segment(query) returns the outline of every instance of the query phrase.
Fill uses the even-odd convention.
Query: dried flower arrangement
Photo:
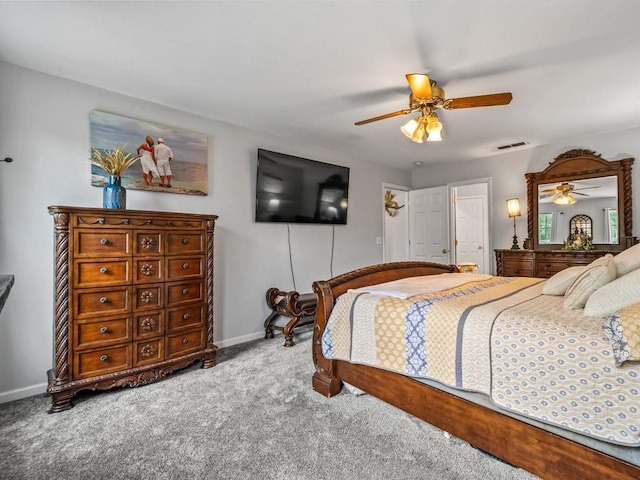
[[[134,164],[140,157],[139,155],[125,152],[125,144],[112,150],[107,150],[103,151],[92,146],[91,163],[101,168],[109,175],[118,176],[122,176],[126,170]]]

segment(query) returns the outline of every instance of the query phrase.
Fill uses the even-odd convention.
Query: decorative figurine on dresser
[[[214,367],[217,348],[213,341],[214,228],[217,215],[52,206],[48,211],[53,215],[55,230],[55,284],[54,367],[49,373],[48,393],[52,396],[51,414],[72,408],[72,397],[80,390],[99,390],[122,386],[134,387],[159,380],[176,370],[201,359],[203,368]]]
[[[528,237],[522,250],[495,250],[498,276],[522,276],[547,278],[568,267],[586,265],[607,253],[616,254],[638,242],[632,233],[632,180],[631,169],[634,162],[633,157],[610,162],[602,159],[599,154],[589,150],[575,149],[566,152],[555,158],[543,172],[525,173],[527,184],[527,211]]]

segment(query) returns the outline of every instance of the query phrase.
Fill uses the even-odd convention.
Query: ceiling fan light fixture
[[[559,195],[551,201],[555,204],[560,205],[568,205],[576,203],[577,201],[575,198],[568,194],[564,195]]]
[[[437,141],[442,141],[442,131],[443,127],[436,114],[433,113],[427,117],[427,124],[426,128],[428,136],[426,140],[430,142]]]
[[[417,117],[416,119],[412,119],[402,126],[401,129],[402,133],[408,138],[411,139],[412,136],[418,127],[419,123]]]

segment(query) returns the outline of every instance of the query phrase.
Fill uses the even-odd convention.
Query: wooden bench
[[[264,321],[265,335],[265,339],[274,338],[274,330],[282,331],[285,337],[284,347],[290,347],[295,345],[293,340],[294,330],[296,328],[313,324],[316,311],[317,300],[315,293],[300,294],[295,291],[286,292],[274,287],[269,289],[266,294],[266,300],[267,304],[272,311]],[[283,327],[275,325],[275,321],[278,316],[284,316],[292,319]]]

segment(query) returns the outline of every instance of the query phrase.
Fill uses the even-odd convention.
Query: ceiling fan
[[[414,112],[420,112],[420,116],[411,120],[401,128],[402,132],[414,142],[422,144],[424,140],[431,141],[441,141],[442,126],[434,110],[441,108],[448,110],[489,106],[508,105],[512,99],[512,94],[508,92],[484,95],[446,99],[444,90],[425,74],[414,73],[405,75],[411,90],[409,97],[409,108],[404,109],[354,123],[358,126],[393,117],[410,114]]]
[[[600,185],[577,188],[574,185],[567,182],[564,182],[558,185],[541,190],[539,195],[540,199],[546,198],[554,196],[552,202],[558,204],[574,204],[577,200],[571,195],[589,196],[589,195],[581,192],[581,190],[597,188],[601,187]]]

